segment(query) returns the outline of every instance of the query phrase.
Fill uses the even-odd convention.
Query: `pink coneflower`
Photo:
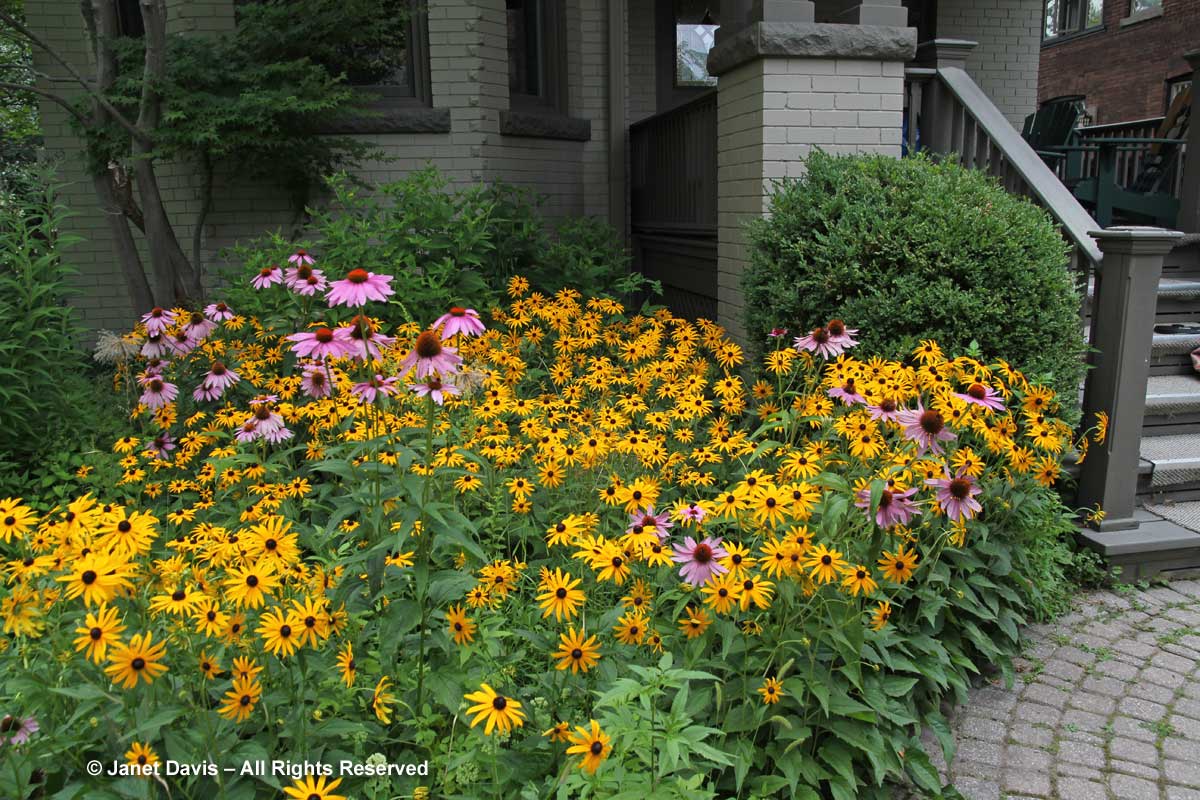
[[[227,389],[240,380],[238,375],[220,362],[214,362],[202,382],[193,392],[193,398],[198,401],[202,400],[211,401],[220,398]]]
[[[232,309],[223,302],[211,303],[205,308],[204,312],[207,317],[215,322],[222,322],[230,320],[234,317],[234,313]]]
[[[262,268],[252,281],[252,286],[256,289],[260,290],[272,285],[283,283],[283,272],[277,265],[271,265],[270,266]]]
[[[694,502],[692,502],[680,512],[680,517],[684,520],[698,525],[703,522],[708,513],[705,509]]]
[[[983,507],[974,497],[983,491],[972,478],[960,469],[952,479],[947,472],[946,478],[926,480],[925,484],[937,487],[936,500],[951,520],[967,520],[973,518]]]
[[[328,285],[326,280],[319,270],[316,270],[304,280],[292,287],[295,292],[303,296],[310,297],[319,292],[323,292],[327,289]]]
[[[146,378],[153,376],[161,376],[164,370],[169,362],[163,360],[158,358],[151,358],[146,362],[143,374]]]
[[[355,269],[350,271],[345,279],[332,282],[326,298],[331,307],[341,305],[356,307],[365,305],[369,301],[385,301],[387,296],[394,294],[394,290],[389,286],[393,276],[380,275],[361,269]]]
[[[301,332],[288,335],[286,339],[295,343],[291,349],[299,357],[323,359],[327,357],[338,358],[349,356],[352,345],[349,328],[331,329],[327,327],[320,327],[311,332]]]
[[[141,384],[144,390],[138,401],[145,405],[151,410],[156,410],[167,405],[176,399],[178,392],[177,386],[164,380],[158,376],[149,377]]]
[[[692,536],[686,536],[682,545],[674,545],[673,561],[683,564],[680,574],[686,581],[694,586],[705,585],[714,574],[723,574],[729,570],[717,561],[729,555],[722,545],[722,537],[707,537],[698,543]]]
[[[156,306],[149,312],[141,317],[141,320],[145,325],[148,336],[162,335],[169,326],[175,322],[176,316],[173,311]]]
[[[866,398],[858,393],[854,378],[847,378],[842,385],[831,389],[827,393],[830,398],[840,399],[846,405],[853,405],[857,403],[866,404]]]
[[[301,387],[308,395],[314,398],[322,398],[330,396],[332,388],[328,373],[322,365],[310,364],[304,367],[304,371],[301,381]]]
[[[782,338],[788,334],[788,329],[780,327],[775,327],[768,333],[768,337],[773,338]]]
[[[842,353],[843,349],[841,345],[833,341],[828,330],[823,327],[817,327],[805,336],[794,338],[794,348],[799,351],[809,351],[826,358],[834,358]]]
[[[661,542],[668,536],[669,529],[673,527],[673,523],[669,521],[669,512],[662,512],[656,515],[653,505],[643,511],[630,514],[630,522],[626,532],[632,534],[640,534],[647,531],[653,531]]]
[[[956,397],[968,403],[978,405],[996,411],[1002,411],[1005,407],[1004,403],[999,394],[989,386],[984,385],[978,382],[974,382],[962,393],[955,393]]]
[[[19,745],[26,743],[32,735],[40,730],[40,725],[33,716],[22,718],[6,715],[0,722],[0,747],[6,744]]]
[[[389,337],[378,333],[369,318],[361,314],[351,319],[349,326],[337,329],[348,337],[347,356],[359,360],[382,360],[381,347],[389,347],[394,341],[394,337]]]
[[[156,458],[163,459],[167,458],[169,452],[176,448],[173,438],[169,433],[161,433],[147,444],[147,450]]]
[[[151,359],[160,359],[169,356],[170,350],[167,340],[160,334],[156,334],[148,336],[147,340],[142,346],[140,352],[143,357]]]
[[[900,411],[897,416],[899,421],[904,426],[904,434],[906,438],[918,442],[920,446],[919,455],[923,455],[927,449],[938,455],[943,452],[938,442],[952,440],[957,437],[946,428],[944,420],[941,414],[935,410],[926,410],[918,402],[918,407],[914,410]]]
[[[417,379],[436,374],[447,375],[457,370],[463,360],[455,354],[457,349],[443,345],[436,334],[429,329],[419,334],[414,347],[400,364],[402,374],[415,366]]]
[[[916,488],[903,491],[896,491],[884,489],[881,493],[874,519],[878,527],[887,528],[897,524],[907,525],[915,515],[921,513],[919,509],[910,499],[917,490]],[[870,488],[865,488],[857,493],[856,506],[865,510],[870,518]]]
[[[289,263],[295,266],[310,266],[315,263],[314,259],[303,249],[298,249],[295,253],[288,258]]]
[[[844,322],[839,319],[834,319],[829,321],[825,327],[829,334],[830,341],[844,349],[855,346],[859,343],[852,337],[858,333],[858,329],[853,329],[847,328]]]
[[[352,392],[359,397],[359,403],[372,404],[381,396],[393,396],[397,391],[397,385],[398,378],[394,377],[385,378],[381,375],[377,374],[364,382],[356,384],[352,387]]]
[[[264,433],[260,432],[264,440],[270,443],[275,444],[288,440],[294,437],[294,433],[286,427],[281,426]]]
[[[448,312],[437,319],[432,326],[435,329],[442,327],[441,338],[447,340],[458,334],[470,337],[483,334],[486,329],[476,310],[454,306]]]
[[[268,438],[277,431],[286,427],[283,419],[272,407],[272,400],[257,397],[252,403],[253,410],[249,419],[255,423],[255,433],[264,438]]]
[[[241,443],[249,443],[261,437],[257,429],[257,421],[252,417],[244,422],[242,422],[235,434],[235,439]]]
[[[457,386],[441,381],[438,377],[430,376],[423,382],[410,385],[410,389],[420,397],[429,396],[438,405],[444,405],[446,395],[460,395],[461,391]]]
[[[885,398],[876,405],[870,405],[866,408],[872,420],[883,420],[887,422],[893,422],[898,420],[900,414],[904,409],[899,408],[894,400],[890,398]]]
[[[192,338],[184,329],[181,329],[169,335],[164,339],[170,350],[179,355],[184,356],[191,352],[200,342]]]
[[[207,337],[211,332],[217,328],[217,324],[209,319],[200,311],[193,311],[190,315],[187,323],[183,329],[183,333],[190,339],[197,342]]]

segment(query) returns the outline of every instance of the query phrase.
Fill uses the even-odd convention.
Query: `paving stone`
[[[1048,797],[1051,793],[1051,783],[1047,774],[1030,772],[1022,768],[1006,767],[1001,783],[1002,787],[1010,796],[1014,793],[1032,795],[1039,797]]]
[[[1107,717],[1115,711],[1117,703],[1116,697],[1081,690],[1077,690],[1068,696],[1068,706],[1072,708],[1085,711]]]
[[[1014,722],[1011,727],[1005,731],[1007,741],[1029,747],[1044,749],[1050,748],[1054,742],[1054,734],[1052,729],[1026,722]]]
[[[988,763],[977,761],[964,757],[960,748],[958,755],[953,766],[952,774],[957,778],[970,778],[988,781],[998,781],[1001,773],[998,753],[996,763]]]
[[[1056,774],[1061,777],[1072,777],[1101,782],[1106,781],[1107,769],[1062,761],[1055,763]]]
[[[957,726],[957,730],[960,735],[987,742],[999,743],[1005,740],[1008,728],[1005,723],[999,720],[971,716],[963,719]]]
[[[1143,720],[1152,722],[1160,720],[1168,713],[1167,707],[1162,704],[1132,697],[1125,697],[1118,703],[1118,710],[1122,713]]]
[[[1127,775],[1114,774],[1109,776],[1108,784],[1111,791],[1118,800],[1153,800],[1159,796],[1158,786],[1152,781]]]
[[[1031,722],[1039,722],[1051,725],[1057,725],[1062,716],[1062,712],[1053,707],[1031,702],[1022,702],[1013,710],[1013,719]]]
[[[1006,771],[1015,767],[1025,770],[1043,773],[1048,772],[1051,764],[1051,755],[1045,751],[1022,745],[1010,745],[1005,748],[1003,759]]]
[[[1158,759],[1158,751],[1156,745],[1146,742],[1117,736],[1109,745],[1109,753],[1112,758],[1147,764],[1156,763]]]
[[[1115,716],[1109,724],[1113,735],[1153,743],[1157,741],[1158,736],[1153,727],[1153,723],[1148,723],[1132,717]]]
[[[1183,674],[1159,667],[1150,667],[1143,670],[1139,678],[1140,681],[1149,681],[1155,684],[1169,688],[1173,691],[1179,688],[1186,682],[1187,678]]]
[[[1100,746],[1067,740],[1060,740],[1058,747],[1058,760],[1092,767],[1099,769],[1105,766],[1106,758],[1104,750]]]
[[[1132,681],[1136,679],[1139,670],[1136,666],[1119,660],[1114,659],[1096,664],[1092,674],[1099,674],[1111,677],[1121,681]]]
[[[1066,705],[1069,694],[1060,689],[1037,683],[1028,685],[1022,694],[1022,700],[1045,704],[1061,710]]]
[[[954,785],[967,800],[1000,800],[1000,785],[994,781],[971,778],[960,778],[955,780]]]
[[[1172,714],[1166,721],[1176,733],[1194,741],[1200,741],[1200,721],[1192,718],[1175,714]]]
[[[1108,766],[1110,773],[1120,773],[1153,781],[1159,779],[1159,772],[1156,765],[1137,762],[1110,759]]]
[[[1114,641],[1112,649],[1116,652],[1128,655],[1143,661],[1147,660],[1153,656],[1156,651],[1154,644],[1143,642],[1133,639],[1126,638]]]
[[[1081,680],[1085,676],[1084,667],[1068,661],[1055,659],[1046,662],[1042,671],[1042,675],[1055,677],[1059,678],[1070,683],[1075,683]]]
[[[1057,783],[1057,799],[1062,800],[1096,800],[1105,796],[1106,790],[1102,783],[1076,778],[1061,778]]]
[[[1167,800],[1200,800],[1200,790],[1170,785],[1166,786],[1166,796]]]
[[[1130,696],[1162,705],[1170,705],[1175,699],[1177,690],[1154,683],[1140,681],[1132,684],[1127,688]]]
[[[1060,727],[1069,730],[1074,727],[1085,732],[1098,733],[1102,732],[1108,721],[1105,716],[1077,709],[1068,709],[1062,716]]]
[[[1189,787],[1200,788],[1200,765],[1195,760],[1185,761],[1166,759],[1163,764],[1163,774],[1171,784],[1181,784]]]
[[[964,739],[958,742],[957,757],[967,761],[996,765],[1001,765],[1002,746],[998,743],[988,742],[972,739]]]
[[[1098,675],[1090,675],[1080,684],[1080,688],[1086,692],[1098,694],[1110,698],[1120,697],[1124,692],[1127,684],[1115,678]]]

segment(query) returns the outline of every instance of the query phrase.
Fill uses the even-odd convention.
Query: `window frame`
[[[1047,45],[1103,31],[1106,27],[1104,20],[1104,16],[1106,9],[1106,3],[1113,0],[1100,0],[1099,22],[1092,25],[1087,25],[1090,0],[1078,0],[1078,20],[1070,25],[1064,24],[1066,13],[1065,4],[1070,0],[1044,0],[1043,4],[1042,23],[1042,44]],[[1046,30],[1046,20],[1049,13],[1049,7],[1052,2],[1056,4],[1055,21],[1057,27],[1055,33],[1049,35]]]
[[[380,96],[374,103],[374,107],[432,107],[433,103],[430,69],[430,52],[427,5],[421,0],[409,2],[408,69],[411,87],[404,88],[387,84],[351,84],[354,89]]]
[[[536,43],[541,67],[542,91],[538,94],[512,91],[511,86],[511,61],[506,58],[509,68],[509,106],[512,111],[566,116],[568,112],[568,96],[565,10],[562,3],[554,0],[525,0],[530,3],[536,3],[542,19],[541,35]]]

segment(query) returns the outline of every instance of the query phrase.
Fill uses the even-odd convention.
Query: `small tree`
[[[213,170],[218,163],[235,174],[276,179],[288,187],[297,206],[302,208],[309,184],[319,175],[357,163],[369,148],[349,138],[317,135],[331,120],[352,113],[363,114],[369,97],[349,86],[345,76],[377,68],[380,53],[404,47],[409,0],[268,0],[239,7],[237,28],[224,34],[167,36],[166,0],[141,0],[142,37],[121,37],[116,0],[81,0],[80,7],[95,73],[86,77],[23,20],[12,0],[0,0],[0,35],[45,52],[58,69],[81,87],[83,97],[73,98],[34,84],[30,65],[0,63],[0,88],[10,96],[41,96],[65,107],[86,144],[96,196],[112,233],[114,248],[136,308],[175,303],[202,295],[201,230],[212,207]],[[194,219],[190,258],[182,247],[161,196],[156,166],[163,161],[187,161],[201,175],[201,203]],[[130,225],[143,233],[154,282],[149,281]]]

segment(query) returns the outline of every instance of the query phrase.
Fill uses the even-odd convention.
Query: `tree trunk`
[[[170,293],[176,303],[200,298],[202,293],[197,274],[183,252],[163,204],[151,155],[152,145],[147,139],[134,137],[132,144],[135,177],[143,211],[146,235],[151,262],[161,294]],[[141,0],[141,10],[145,31],[145,56],[141,99],[137,127],[142,131],[154,131],[161,119],[161,98],[156,87],[164,79],[166,70],[166,9],[164,0]]]

